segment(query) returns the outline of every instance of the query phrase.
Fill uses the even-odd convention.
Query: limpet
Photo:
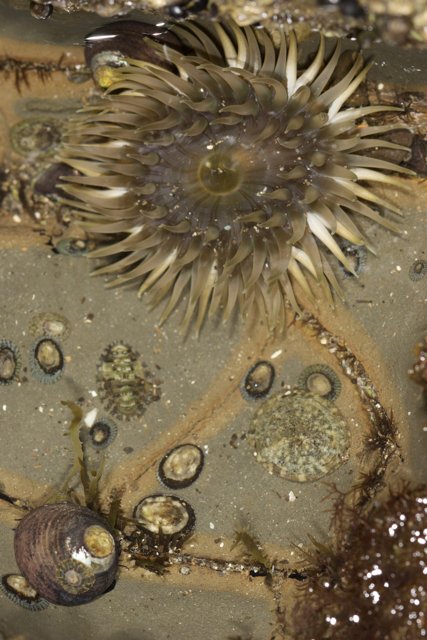
[[[36,337],[39,336],[47,336],[58,339],[65,340],[69,337],[71,330],[71,324],[65,316],[55,312],[42,312],[36,314],[31,317],[29,325],[29,330],[32,335]]]
[[[195,524],[195,513],[189,503],[182,499],[172,495],[155,494],[144,498],[137,504],[134,510],[134,517],[140,526],[149,533],[156,535],[173,536],[179,534],[184,534],[190,532],[193,528]]]
[[[269,392],[274,382],[275,376],[275,370],[272,364],[267,361],[262,360],[255,363],[249,370],[244,380],[242,388],[244,396],[255,399],[264,398]]]
[[[88,435],[88,441],[92,447],[99,450],[104,449],[111,445],[114,441],[117,435],[118,429],[117,424],[109,418],[104,417],[97,420],[90,429]]]
[[[48,605],[48,601],[40,597],[36,590],[32,587],[30,585],[25,577],[19,574],[10,573],[2,576],[0,580],[0,590],[12,601],[22,607],[34,611],[44,610]]]
[[[7,339],[0,339],[0,385],[6,385],[10,384],[17,379],[21,366],[21,359],[19,349],[14,343]]]
[[[201,472],[204,464],[204,456],[203,452],[197,445],[186,443],[177,446],[171,450],[164,456],[159,465],[158,476],[161,482],[167,487],[173,489],[179,489],[184,488],[190,485],[197,479]]]
[[[333,369],[327,365],[322,363],[311,365],[303,370],[298,379],[298,386],[311,393],[322,397],[328,400],[335,400],[339,395],[341,391],[341,381]]]
[[[248,444],[253,448],[256,460],[270,472],[288,480],[300,482],[309,482],[317,480],[339,468],[349,457],[350,436],[347,424],[343,416],[333,403],[319,396],[297,389],[293,391],[276,394],[265,401],[254,415],[247,437]]]
[[[59,341],[50,337],[40,337],[33,345],[30,352],[30,368],[34,377],[44,383],[50,384],[59,380],[63,373],[65,365],[64,355]]]

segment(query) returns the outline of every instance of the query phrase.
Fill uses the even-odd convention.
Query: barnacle
[[[84,228],[105,244],[91,254],[109,261],[94,273],[112,276],[111,285],[138,283],[140,296],[147,292],[152,306],[165,302],[160,322],[166,319],[185,295],[187,299],[183,325],[186,329],[193,320],[198,332],[206,316],[221,311],[225,320],[238,310],[243,317],[253,310],[266,317],[270,329],[284,329],[287,302],[299,312],[295,283],[312,301],[319,297],[309,280],[318,282],[329,300],[339,287],[323,250],[327,248],[350,273],[354,270],[336,238],[371,248],[371,243],[353,220],[360,215],[393,230],[396,226],[378,212],[377,207],[399,213],[398,208],[368,188],[372,182],[397,186],[400,180],[387,172],[413,173],[388,161],[364,155],[366,149],[403,147],[375,137],[391,129],[392,125],[372,126],[362,119],[369,115],[397,109],[391,106],[342,107],[366,77],[369,67],[358,52],[342,76],[336,78],[338,65],[343,66],[340,40],[329,58],[325,55],[325,40],[321,34],[315,58],[303,69],[298,68],[298,44],[294,33],[237,26],[233,21],[190,21],[170,27],[182,44],[181,50],[154,42],[147,45],[156,49],[158,64],[147,60],[126,59],[126,64],[112,70],[114,81],[99,101],[83,109],[71,124],[60,159],[82,174],[66,178],[64,188],[73,206],[82,214]]]

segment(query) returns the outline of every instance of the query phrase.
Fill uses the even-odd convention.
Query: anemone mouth
[[[219,197],[231,194],[241,189],[244,175],[244,168],[236,153],[229,153],[220,150],[209,153],[199,161],[197,175],[200,188],[210,195]]]
[[[286,305],[299,309],[293,286],[298,283],[308,297],[315,299],[309,280],[315,278],[331,301],[331,290],[340,288],[322,250],[326,247],[351,273],[352,267],[336,238],[342,238],[356,245],[371,245],[353,219],[360,215],[394,230],[394,225],[378,213],[377,206],[399,214],[399,210],[366,187],[375,182],[397,185],[400,180],[388,172],[413,173],[392,163],[364,155],[365,151],[376,147],[403,148],[377,137],[393,126],[371,126],[360,120],[371,114],[396,108],[375,106],[341,109],[365,77],[368,69],[359,53],[340,80],[331,79],[342,56],[339,40],[329,60],[325,58],[325,42],[321,35],[316,55],[308,68],[298,70],[298,49],[295,34],[271,33],[249,27],[241,28],[231,21],[213,23],[194,20],[171,28],[191,55],[184,56],[169,46],[153,45],[175,71],[148,62],[131,60],[115,71],[117,80],[97,103],[83,110],[71,124],[61,159],[82,174],[68,177],[63,188],[72,198],[68,201],[83,214],[85,228],[101,240],[107,237],[109,242],[92,253],[94,257],[108,258],[110,262],[95,272],[115,276],[112,285],[138,282],[140,295],[148,292],[152,306],[167,300],[160,321],[164,321],[187,293],[187,305],[183,321],[185,328],[194,320],[198,332],[206,316],[221,310],[225,320],[238,308],[244,316],[255,306],[266,316],[270,329],[284,329]]]

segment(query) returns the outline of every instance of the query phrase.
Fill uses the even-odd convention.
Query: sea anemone
[[[353,221],[358,214],[393,230],[395,226],[376,210],[377,206],[399,214],[399,210],[368,188],[370,182],[397,185],[400,180],[387,172],[413,173],[392,163],[363,154],[368,149],[402,147],[376,137],[396,125],[371,126],[361,119],[378,112],[396,110],[393,106],[342,107],[364,79],[369,69],[358,52],[340,78],[337,71],[344,63],[340,40],[329,58],[325,54],[325,40],[321,34],[316,54],[306,68],[298,69],[298,47],[295,34],[250,27],[241,28],[229,20],[216,22],[196,20],[169,27],[183,45],[181,49],[153,41],[143,44],[156,50],[156,62],[128,58],[112,72],[114,80],[106,92],[93,104],[83,109],[71,123],[61,159],[81,174],[67,178],[63,189],[71,196],[68,201],[82,214],[84,228],[103,244],[91,254],[109,261],[94,273],[115,276],[110,285],[138,283],[140,296],[148,291],[151,306],[166,301],[160,320],[164,322],[183,297],[187,299],[183,325],[186,329],[193,320],[197,332],[207,316],[221,311],[225,320],[238,310],[243,317],[253,310],[266,318],[270,329],[284,329],[287,304],[300,311],[294,290],[295,282],[310,299],[317,299],[312,284],[318,282],[329,300],[339,287],[325,254],[326,248],[351,272],[353,267],[340,246],[340,239],[371,248],[369,241]]]

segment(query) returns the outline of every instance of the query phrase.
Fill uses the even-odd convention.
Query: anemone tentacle
[[[93,256],[112,260],[94,273],[115,276],[110,285],[138,283],[140,295],[148,295],[152,306],[167,301],[160,320],[164,322],[185,295],[188,300],[183,322],[186,329],[193,320],[197,332],[207,316],[221,311],[226,319],[238,308],[244,316],[255,306],[266,316],[270,328],[284,330],[286,303],[299,310],[294,288],[295,283],[313,300],[317,299],[309,280],[317,281],[331,302],[331,290],[339,288],[322,250],[327,249],[351,272],[352,266],[340,246],[340,238],[372,249],[370,241],[357,226],[357,216],[366,217],[393,230],[396,226],[378,212],[377,207],[399,214],[399,209],[371,191],[368,185],[378,183],[399,185],[399,178],[389,173],[413,174],[391,162],[363,154],[373,148],[403,148],[378,137],[394,127],[370,125],[363,119],[378,112],[398,110],[392,106],[342,107],[365,78],[369,69],[358,52],[342,77],[334,78],[342,56],[340,40],[327,60],[323,35],[311,64],[300,71],[296,35],[238,26],[233,22],[192,20],[170,27],[188,52],[186,56],[169,45],[151,44],[169,65],[163,67],[148,61],[128,59],[126,65],[114,70],[116,80],[96,103],[82,110],[71,123],[61,159],[81,174],[68,177],[63,187],[73,207],[80,211],[85,229],[107,243],[93,252]]]

